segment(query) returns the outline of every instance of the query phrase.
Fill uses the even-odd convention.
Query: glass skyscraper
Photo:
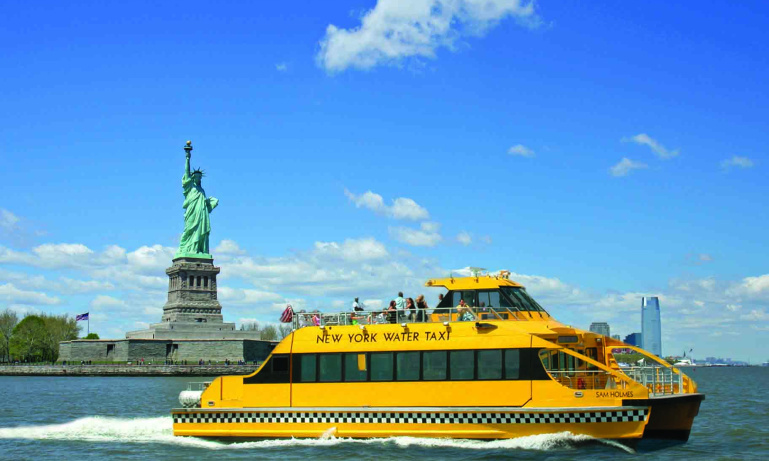
[[[589,331],[593,332],[609,337],[610,335],[610,327],[608,323],[604,322],[593,322],[590,326]]]
[[[661,322],[659,301],[658,297],[642,297],[642,333],[641,338],[643,343],[642,348],[660,357],[662,356],[661,343]]]

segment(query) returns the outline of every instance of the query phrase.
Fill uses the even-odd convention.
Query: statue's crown
[[[200,177],[205,176],[205,175],[204,171],[199,168],[192,171],[191,174],[193,177],[195,174],[199,174],[202,176]]]

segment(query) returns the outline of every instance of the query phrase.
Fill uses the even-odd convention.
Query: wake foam
[[[384,445],[392,444],[399,447],[445,448],[477,450],[496,450],[500,449],[546,451],[561,449],[571,449],[585,444],[600,443],[627,451],[634,452],[623,445],[616,442],[602,440],[583,435],[575,435],[568,432],[521,437],[514,439],[491,441],[481,441],[462,439],[442,439],[409,437],[405,436],[374,439],[355,439],[334,437],[337,428],[331,428],[318,439],[276,439],[248,442],[225,443],[190,437],[174,437],[172,427],[172,419],[168,417],[126,419],[94,416],[79,419],[66,423],[50,425],[26,426],[0,428],[0,439],[57,440],[130,443],[158,443],[172,445],[191,446],[215,450],[298,447],[329,447],[343,444]]]

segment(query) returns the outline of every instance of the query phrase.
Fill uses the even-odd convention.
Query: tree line
[[[265,326],[261,326],[258,322],[251,322],[242,324],[241,323],[240,330],[245,331],[256,331],[260,333],[261,340],[278,340],[282,339],[289,334],[292,330],[291,326],[283,324],[277,327],[275,325],[269,324]]]
[[[77,339],[81,328],[73,317],[67,315],[39,314],[29,314],[19,321],[17,313],[9,309],[0,313],[0,362],[6,362],[17,361],[30,363],[35,362],[54,362],[58,359],[60,342]]]

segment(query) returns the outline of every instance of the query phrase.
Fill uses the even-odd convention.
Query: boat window
[[[341,354],[321,354],[319,357],[319,366],[320,374],[319,381],[324,382],[336,382],[341,381],[342,369],[342,358]]]
[[[273,373],[288,373],[289,367],[289,357],[286,355],[277,355],[273,357],[272,364],[272,369]]]
[[[460,351],[450,351],[450,380],[470,380],[474,379],[474,351],[470,350],[464,350]]]
[[[400,381],[415,381],[419,380],[420,372],[420,352],[398,352],[396,355],[396,379]]]
[[[423,379],[428,381],[433,380],[446,380],[447,366],[447,351],[425,351],[422,358],[423,362]]]
[[[350,382],[358,382],[367,380],[367,371],[365,367],[360,371],[359,362],[359,355],[363,355],[365,360],[365,354],[353,353],[346,353],[344,366],[345,372],[345,381]]]
[[[478,379],[486,379],[497,380],[502,379],[502,351],[498,349],[494,350],[479,350],[477,356]]]
[[[518,298],[514,296],[512,292],[510,291],[511,287],[501,287],[501,291],[502,295],[501,300],[502,307],[508,307],[514,310],[522,311],[526,310]]]
[[[286,354],[282,354],[278,355],[274,355],[269,357],[267,361],[256,375],[243,378],[243,384],[270,383],[288,383],[290,375],[289,372],[289,356]]]
[[[505,350],[504,358],[505,362],[505,379],[520,379],[520,350],[514,349]]]
[[[468,306],[472,307],[476,306],[475,294],[475,290],[465,290],[463,291],[455,291],[451,293],[453,297],[452,302],[453,303],[452,307],[458,306],[461,299],[463,299]]]
[[[393,381],[393,353],[389,352],[384,352],[382,353],[371,353],[370,355],[371,381]]]
[[[543,364],[548,371],[574,371],[576,366],[575,357],[569,354],[567,354],[561,351],[551,350],[543,350],[539,354]]]
[[[545,311],[522,287],[502,287],[503,292],[515,303],[521,305],[520,310],[531,311]]]
[[[317,381],[317,376],[316,372],[317,368],[317,354],[305,354],[295,356],[295,360],[300,360],[300,375],[298,381],[301,382],[313,382]]]
[[[499,291],[496,290],[492,291],[478,291],[478,307],[482,308],[485,307],[500,307],[500,295]]]

